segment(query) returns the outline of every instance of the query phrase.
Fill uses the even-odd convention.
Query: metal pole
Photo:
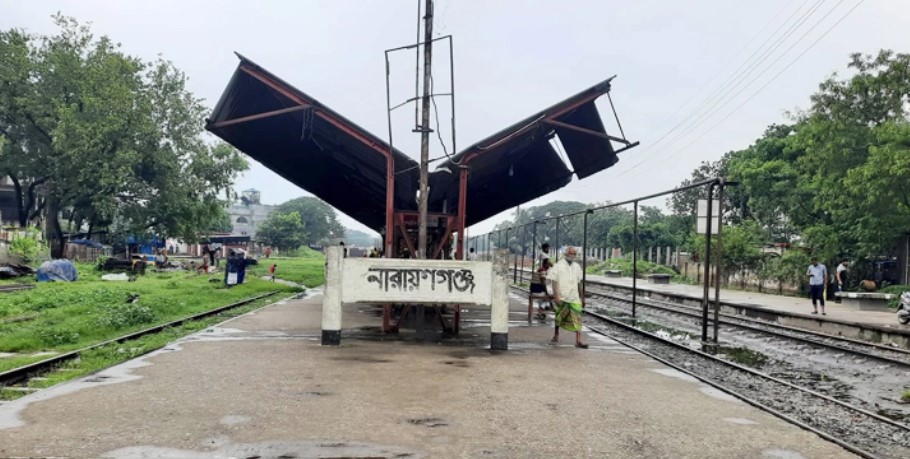
[[[701,339],[704,344],[708,339],[709,302],[710,286],[710,268],[711,252],[712,220],[713,194],[716,182],[709,185],[707,193],[707,211],[706,234],[705,252],[704,275],[703,309],[702,335]]]
[[[637,263],[638,259],[637,255],[638,251],[638,201],[634,201],[633,224],[633,241],[632,250],[633,254],[632,291],[632,316],[634,320],[637,316]]]
[[[510,242],[509,237],[509,233],[511,229],[511,227],[507,227],[505,231],[505,246],[508,251],[509,256],[511,257],[512,255],[512,251]],[[514,277],[513,276],[513,282],[516,282],[514,281]]]
[[[527,224],[522,226],[521,249],[521,261],[520,266],[516,266],[522,270],[520,271],[515,270],[519,273],[519,282],[523,282],[524,272],[524,267],[526,248]],[[516,256],[516,263],[518,262],[518,258]]]
[[[583,307],[585,303],[585,294],[587,285],[586,282],[587,254],[587,237],[588,215],[593,213],[593,210],[589,210],[584,213],[583,218],[583,238],[582,251],[583,255],[582,262],[582,290],[580,293]]]
[[[559,254],[560,244],[559,240],[560,240],[559,236],[560,232],[560,222],[561,218],[557,216],[556,221],[556,228],[554,241],[555,247],[555,256],[554,260],[557,261],[559,260]]]
[[[539,222],[536,219],[533,224],[532,248],[532,262],[531,266],[532,276],[535,271],[535,266],[537,258],[537,226]]]
[[[719,224],[717,230],[717,246],[718,256],[716,261],[715,288],[714,318],[713,341],[718,344],[719,313],[720,305],[719,295],[720,291],[720,283],[722,278],[723,260],[723,248],[722,241],[724,197],[725,183],[724,179],[720,179],[718,187],[718,199],[719,203],[717,211]]]
[[[425,23],[424,62],[422,109],[421,124],[419,128],[421,135],[421,149],[419,195],[418,258],[426,260],[427,256],[428,178],[430,123],[430,100],[432,57],[433,0],[426,0],[424,19]],[[417,311],[423,311],[422,307]]]

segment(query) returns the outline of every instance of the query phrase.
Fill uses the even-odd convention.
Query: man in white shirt
[[[554,337],[551,339],[551,343],[557,343],[559,338],[559,329],[562,328],[571,332],[575,332],[576,338],[576,347],[585,349],[589,346],[581,341],[582,315],[584,300],[581,294],[583,290],[581,265],[575,259],[578,251],[573,247],[568,247],[563,258],[558,261],[549,271],[548,278],[552,283],[554,300],[556,304],[555,329]]]
[[[473,247],[469,249],[469,251],[467,259],[469,261],[475,261],[477,260],[477,256],[475,252],[475,250]]]
[[[818,314],[817,301],[821,303],[822,315],[826,315],[825,310],[824,289],[827,277],[827,271],[825,265],[818,263],[818,259],[814,257],[811,260],[812,264],[808,268],[806,274],[809,278],[810,294],[814,310],[812,314]]]

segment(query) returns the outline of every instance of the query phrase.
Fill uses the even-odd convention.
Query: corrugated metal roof
[[[380,231],[385,223],[386,153],[391,149],[387,143],[239,54],[241,61],[207,123],[207,129],[275,172],[374,230]],[[469,226],[507,209],[557,190],[570,182],[573,172],[582,179],[616,164],[617,156],[606,134],[594,101],[611,89],[609,79],[519,122],[469,147],[438,166],[430,176],[429,212],[454,212],[458,203],[458,167],[465,164],[469,169],[466,222]],[[415,210],[419,174],[418,163],[400,151],[394,149],[395,171],[395,205],[397,210]],[[572,169],[561,158],[549,141],[558,135]]]

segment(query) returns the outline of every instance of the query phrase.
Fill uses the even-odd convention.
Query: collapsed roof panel
[[[417,209],[416,196],[419,174],[418,163],[400,151],[390,149],[388,144],[239,54],[241,61],[207,123],[206,128],[278,174],[376,231],[381,231],[385,223],[387,157],[390,151],[395,163],[394,202],[396,210],[413,211]],[[611,78],[525,119],[469,147],[438,166],[430,176],[429,211],[454,214],[458,206],[459,167],[468,169],[466,224],[471,225],[503,211],[566,186],[574,173],[582,179],[616,164],[617,152],[610,141],[620,142],[629,148],[635,145],[606,133],[594,101],[609,91]],[[566,163],[550,141],[556,136],[565,150]]]
[[[273,171],[369,227],[378,230],[385,225],[386,176],[388,144],[304,93],[294,88],[242,56],[240,63],[207,123],[206,128]],[[416,161],[395,149],[395,204],[398,209],[417,209],[414,199],[419,172]]]

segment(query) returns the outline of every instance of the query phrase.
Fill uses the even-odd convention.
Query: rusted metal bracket
[[[291,107],[252,115],[251,115],[213,123],[209,124],[208,128],[215,129],[247,122],[286,114],[307,109],[313,107],[310,105],[299,105]]]
[[[625,145],[632,145],[627,139],[609,135],[605,133],[584,128],[567,123],[547,118],[542,121],[546,123],[555,126],[575,131],[624,144]]]

